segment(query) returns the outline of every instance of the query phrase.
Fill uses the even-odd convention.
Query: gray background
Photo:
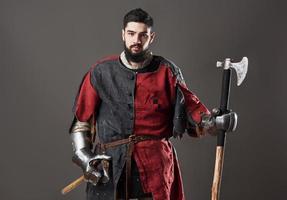
[[[152,49],[155,54],[159,54],[173,60],[183,71],[187,84],[209,108],[218,107],[221,85],[221,71],[215,68],[216,60],[231,57],[239,61],[244,56],[249,57],[249,71],[246,79],[241,87],[232,86],[230,107],[239,114],[239,126],[236,133],[228,135],[221,195],[223,200],[282,200],[286,199],[287,176],[285,116],[286,112],[286,62],[285,58],[287,49],[286,3],[282,1],[254,0],[235,0],[137,1],[55,0],[0,0],[0,102],[1,108],[0,122],[1,126],[0,153],[0,200],[25,200],[84,199],[84,185],[65,196],[60,195],[60,189],[71,181],[81,175],[81,171],[71,163],[71,146],[68,134],[68,130],[72,117],[71,110],[75,95],[83,75],[96,60],[110,54],[118,54],[122,51],[121,26],[123,15],[132,8],[141,7],[147,10],[154,18],[157,37]],[[200,139],[194,139],[186,136],[181,140],[173,140],[180,160],[187,200],[204,200],[209,199],[213,173],[216,139],[210,136]]]

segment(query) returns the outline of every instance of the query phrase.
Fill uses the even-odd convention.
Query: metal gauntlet
[[[89,123],[83,122],[79,122],[79,121],[74,124],[74,125],[71,131],[71,135],[70,136],[72,141],[73,151],[74,154],[72,158],[73,162],[75,163],[83,169],[85,179],[95,185],[97,184],[101,177],[101,175],[96,169],[93,165],[93,161],[95,160],[93,153],[91,151],[92,144],[90,134],[90,127]]]
[[[103,154],[99,155],[94,155],[91,150],[92,146],[91,136],[90,131],[90,124],[86,122],[82,122],[76,121],[71,130],[71,136],[74,154],[72,159],[74,163],[81,167],[84,173],[85,179],[95,185],[100,181],[103,183],[107,183],[110,179],[108,172],[109,168],[109,161],[111,157]]]
[[[223,130],[227,132],[230,132],[235,131],[235,130],[237,126],[237,114],[234,112],[230,112],[225,114],[219,115],[220,112],[219,109],[213,109],[211,115],[204,115],[202,116],[202,120],[200,124],[200,126],[203,130],[203,131],[208,133],[212,135],[216,135],[217,130]]]

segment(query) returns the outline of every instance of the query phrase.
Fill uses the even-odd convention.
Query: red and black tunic
[[[202,114],[210,112],[207,109],[191,91],[186,87],[179,68],[169,61],[159,56],[154,56],[150,64],[141,70],[134,71],[125,67],[118,56],[114,56],[102,60],[95,64],[85,76],[76,99],[74,110],[74,114],[79,121],[88,121],[91,117],[95,117],[98,137],[101,143],[106,143],[129,137],[131,134],[140,135],[153,135],[167,138],[181,134],[186,130],[187,118],[190,123],[196,124],[200,123]],[[137,166],[143,191],[146,193],[152,193],[154,200],[183,200],[184,196],[182,182],[177,158],[171,143],[167,140],[147,140],[135,144],[133,158]],[[121,145],[115,148],[109,149],[105,153],[112,156],[112,169],[113,181],[112,185],[101,185],[94,187],[99,199],[114,199],[114,192],[125,164],[125,157],[127,150],[127,145]]]

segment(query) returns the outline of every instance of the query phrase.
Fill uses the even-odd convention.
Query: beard
[[[124,42],[124,49],[127,60],[132,62],[139,63],[143,62],[144,61],[148,58],[149,54],[149,49],[142,50],[142,51],[137,53],[133,53],[126,45]],[[133,45],[129,48],[131,48],[137,45]]]

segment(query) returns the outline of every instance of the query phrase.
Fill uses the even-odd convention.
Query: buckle
[[[129,138],[129,142],[137,143],[141,141],[145,140],[146,137],[138,135],[130,135]]]
[[[129,142],[136,142],[136,135],[130,135],[129,138]]]

